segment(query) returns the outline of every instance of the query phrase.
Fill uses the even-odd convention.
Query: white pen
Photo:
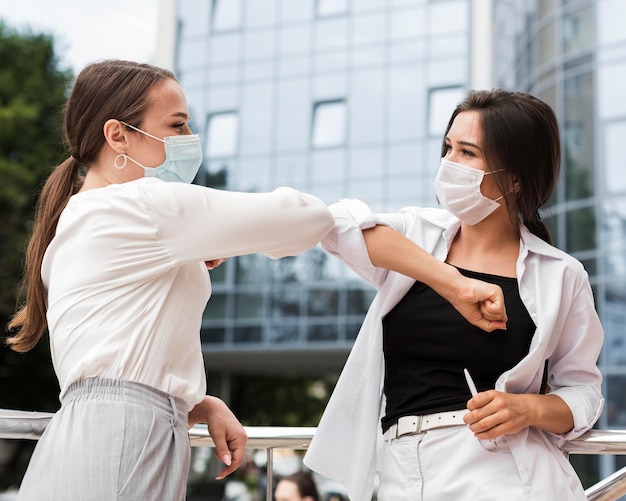
[[[466,368],[464,368],[464,373],[467,384],[470,390],[472,396],[475,396],[478,392],[475,384]]]
[[[467,369],[464,367],[464,373],[466,381],[471,393],[472,397],[476,395],[478,392],[475,384]],[[490,445],[486,447],[490,450],[495,450],[497,447],[497,442],[492,439],[487,440],[480,440],[484,443],[488,442]]]

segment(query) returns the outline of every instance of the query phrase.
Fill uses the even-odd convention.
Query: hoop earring
[[[127,163],[127,157],[124,152],[121,152],[115,157],[114,162],[114,167],[119,170],[120,170],[124,169]],[[123,163],[120,165],[118,165],[119,162],[119,158],[123,158]]]

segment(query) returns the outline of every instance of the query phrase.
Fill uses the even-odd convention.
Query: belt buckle
[[[422,430],[422,426],[423,420],[421,415],[419,416],[406,416],[399,418],[396,427],[396,438],[398,438],[405,435],[416,434],[420,433]]]

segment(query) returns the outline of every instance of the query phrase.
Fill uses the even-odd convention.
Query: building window
[[[316,0],[316,12],[318,17],[325,17],[343,15],[347,14],[348,10],[348,0]]]
[[[570,122],[565,124],[565,143],[567,154],[580,154],[584,149],[585,130],[583,122]]]
[[[428,112],[428,129],[430,137],[440,137],[445,131],[451,115],[457,105],[464,98],[464,91],[462,87],[448,87],[444,88],[437,88],[431,89],[429,93]]]
[[[213,0],[212,17],[212,21],[213,31],[218,32],[236,30],[240,28],[241,24],[241,9],[242,11],[241,0]]]
[[[205,145],[208,158],[219,158],[232,157],[236,155],[237,151],[239,120],[237,112],[221,112],[209,115]]]
[[[311,143],[314,148],[325,148],[339,146],[345,144],[346,134],[346,100],[334,100],[314,103]]]

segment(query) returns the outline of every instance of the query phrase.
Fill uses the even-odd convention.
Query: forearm
[[[362,231],[370,260],[375,266],[391,270],[403,274],[428,285],[445,299],[472,324],[488,332],[506,328],[507,315],[502,290],[496,285],[465,277],[455,268],[440,261],[400,233],[388,227],[376,226]]]
[[[203,423],[207,423],[208,417],[211,412],[212,403],[213,399],[218,400],[214,397],[208,395],[203,398],[203,400],[195,406],[188,414],[188,427],[191,428],[196,424]]]
[[[553,433],[562,434],[571,431],[574,426],[574,422],[572,413],[569,407],[561,398],[556,395],[547,395],[527,394],[523,396],[528,400],[527,406],[531,410],[529,418],[529,425]]]
[[[457,285],[461,275],[455,268],[438,260],[423,249],[393,229],[385,226],[378,225],[362,231],[370,259],[375,266],[391,270],[403,274],[428,285],[448,300],[457,296],[459,292]]]

